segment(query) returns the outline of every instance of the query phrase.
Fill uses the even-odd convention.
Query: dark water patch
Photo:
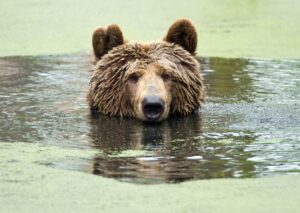
[[[53,56],[47,57],[41,56],[39,57],[10,57],[0,59],[0,93],[1,103],[0,107],[1,113],[0,123],[1,129],[0,141],[9,141],[38,142],[56,144],[64,146],[81,146],[84,136],[89,130],[87,123],[87,118],[85,97],[91,65],[87,57],[77,56]]]
[[[88,55],[60,55],[58,56],[14,57],[0,58],[0,141],[11,142],[19,141],[54,145],[60,147],[72,147],[82,149],[99,149],[99,154],[92,159],[78,158],[66,159],[39,163],[46,166],[81,171],[134,183],[171,183],[197,179],[224,178],[241,178],[292,173],[300,173],[300,61],[281,61],[250,59],[202,58],[202,71],[207,89],[207,100],[200,111],[190,116],[171,118],[158,125],[148,125],[136,120],[129,120],[102,116],[97,119],[90,118],[87,104],[85,99],[91,70],[93,65]]]

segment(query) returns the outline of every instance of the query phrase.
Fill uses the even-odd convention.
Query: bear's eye
[[[164,82],[170,81],[171,79],[170,75],[166,73],[162,74],[161,76]]]
[[[137,83],[139,79],[139,76],[136,74],[135,73],[131,74],[128,78],[128,81],[131,83]]]

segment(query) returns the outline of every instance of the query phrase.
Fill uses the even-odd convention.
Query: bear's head
[[[190,21],[185,19],[180,19],[173,24],[162,41],[146,43],[130,42],[124,41],[122,32],[117,25],[111,25],[106,28],[100,28],[95,31],[93,35],[93,47],[95,56],[98,61],[93,73],[88,94],[88,99],[90,107],[93,112],[97,112],[113,116],[130,117],[137,118],[146,121],[155,122],[160,121],[173,114],[183,115],[187,115],[198,109],[205,96],[204,87],[200,73],[199,63],[195,57],[195,53],[197,44],[197,36],[196,29]]]

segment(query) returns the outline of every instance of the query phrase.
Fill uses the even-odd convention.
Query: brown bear
[[[205,96],[204,84],[200,75],[200,66],[196,58],[197,36],[196,30],[191,21],[184,19],[180,19],[171,25],[166,35],[162,41],[146,43],[132,42],[128,42],[124,40],[123,35],[118,25],[111,25],[106,28],[100,28],[94,31],[93,38],[93,49],[97,62],[91,78],[88,94],[88,101],[92,112],[101,113],[112,116],[130,117],[152,122],[158,122],[172,115],[187,115],[198,109]]]

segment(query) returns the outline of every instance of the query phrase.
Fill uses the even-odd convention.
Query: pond
[[[199,111],[187,117],[175,117],[154,125],[144,123],[140,121],[102,116],[96,119],[90,116],[86,100],[86,94],[93,64],[91,56],[83,54],[67,55],[8,57],[0,58],[0,141],[13,143],[22,142],[45,144],[63,148],[67,147],[97,150],[98,154],[91,158],[76,158],[45,162],[35,162],[48,167],[80,171],[128,182],[144,184],[181,182],[186,180],[220,178],[255,178],[300,172],[300,61],[294,60],[231,59],[223,58],[201,58],[201,69],[207,90],[207,100]]]

